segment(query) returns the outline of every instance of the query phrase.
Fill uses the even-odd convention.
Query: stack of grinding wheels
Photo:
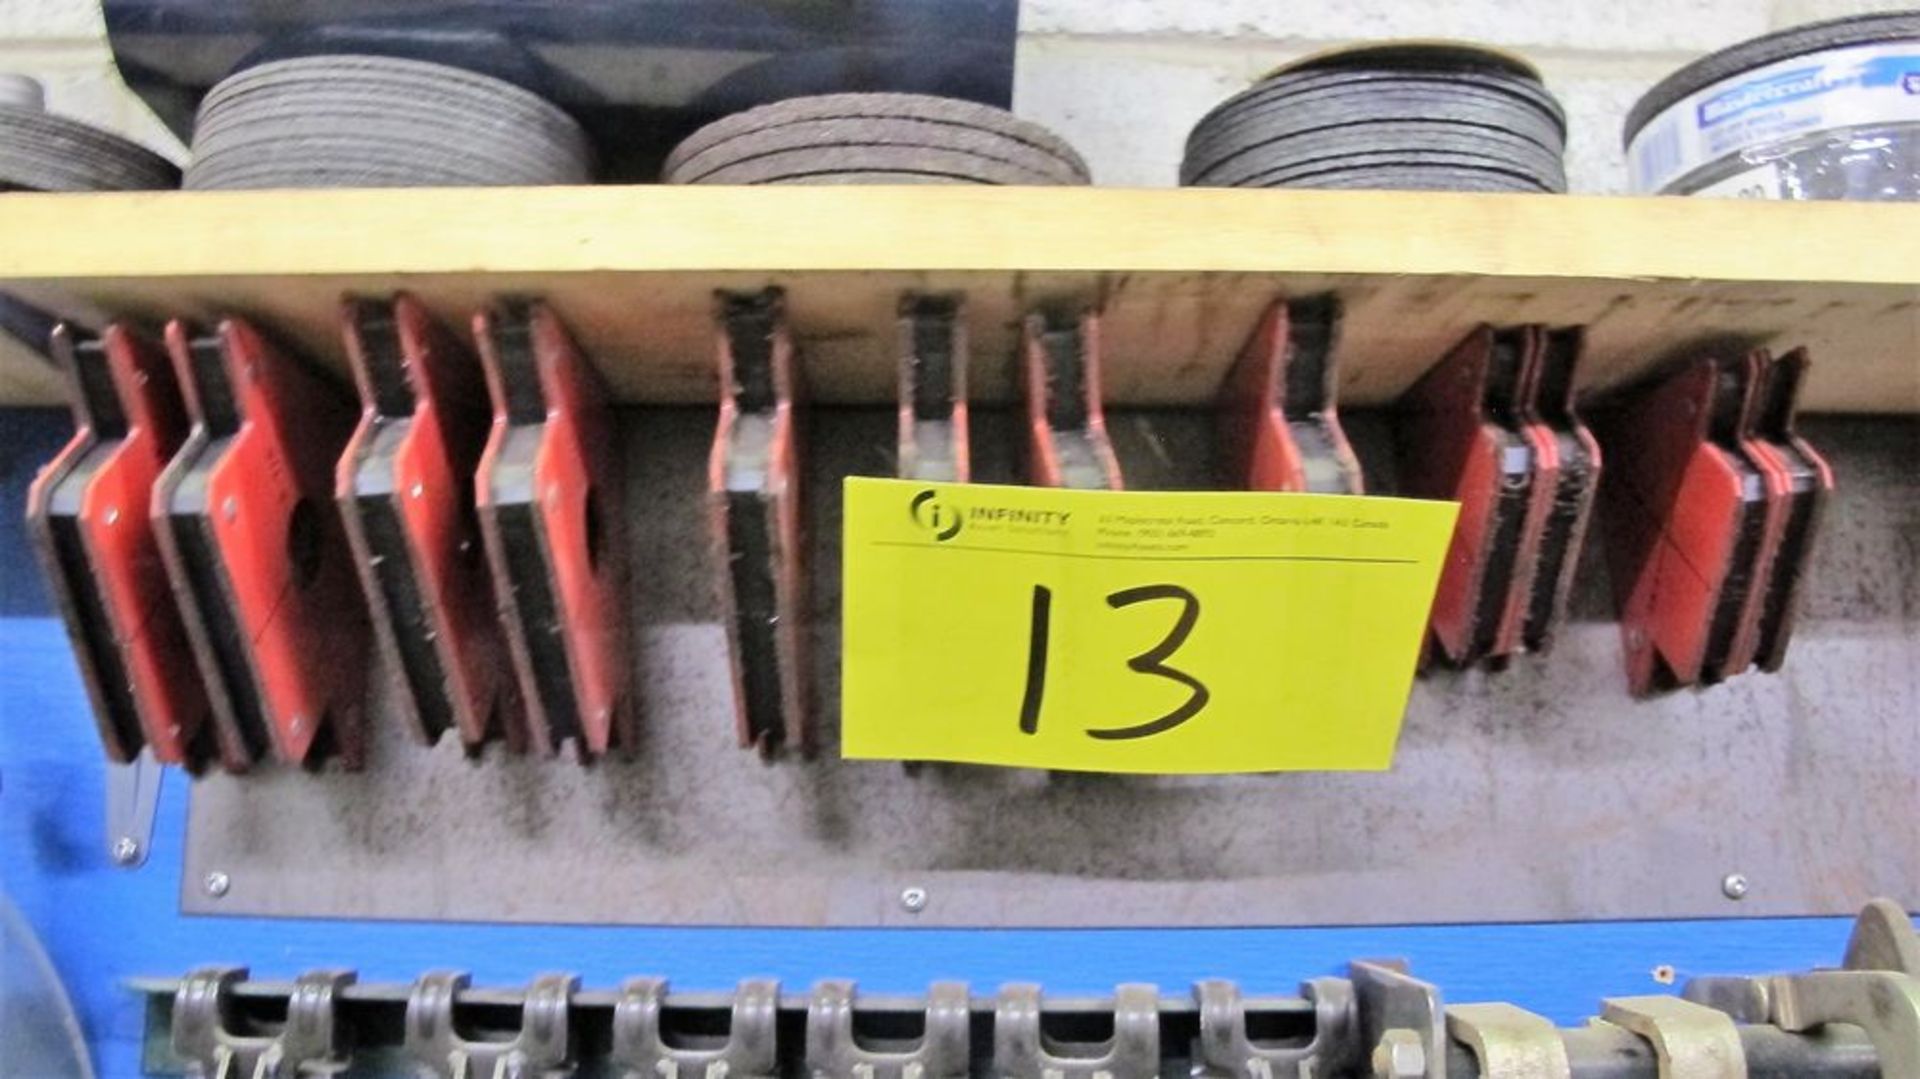
[[[164,158],[128,140],[80,122],[46,113],[41,85],[26,77],[0,75],[0,191],[15,190],[62,192],[167,189],[179,186],[179,171]]]
[[[1091,180],[1086,164],[1072,148],[1052,132],[997,108],[959,100],[914,94],[858,93],[795,98],[733,114],[697,130],[670,153],[661,177],[668,183],[737,184],[891,184],[966,183],[1000,185],[1083,185]]]
[[[580,125],[554,104],[514,84],[456,67],[408,59],[357,55],[321,55],[263,63],[231,75],[206,94],[197,117],[185,186],[190,189],[540,185],[584,184],[594,180],[594,154]]]
[[[1566,126],[1563,111],[1530,66],[1509,55],[1456,44],[1404,43],[1362,47],[1319,56],[1285,68],[1211,110],[1189,133],[1180,178],[1187,186],[1347,188],[1474,191],[1565,192],[1563,157]]]

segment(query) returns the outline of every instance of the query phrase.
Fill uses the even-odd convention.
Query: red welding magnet
[[[416,300],[402,293],[389,301],[358,299],[343,302],[341,316],[345,348],[362,401],[361,420],[338,465],[336,493],[373,621],[376,642],[397,679],[397,706],[421,741],[430,745],[452,728],[470,753],[492,740],[505,740],[515,752],[525,749],[528,733],[502,634],[474,502],[474,475],[490,429],[490,409],[484,377],[477,359]]]
[[[1758,533],[1749,556],[1743,551],[1733,568],[1724,602],[1733,608],[1731,632],[1710,644],[1708,659],[1702,673],[1703,682],[1718,682],[1751,668],[1760,645],[1762,613],[1789,515],[1792,481],[1787,465],[1759,435],[1756,426],[1763,374],[1770,361],[1766,353],[1758,351],[1730,362],[1730,368],[1748,385],[1735,439],[1738,452],[1759,479],[1761,498],[1754,526]]]
[[[807,752],[811,742],[800,456],[799,371],[780,291],[718,296],[716,359],[719,389],[718,422],[709,458],[708,511],[723,618],[727,629],[738,742],[770,756],[784,746]]]
[[[53,331],[53,355],[66,380],[76,435],[36,478],[28,493],[28,524],[73,646],[108,758],[125,764],[147,744],[158,761],[198,769],[225,747],[214,745],[205,690],[191,653],[147,509],[157,477],[187,435],[187,416],[164,349],[117,322],[95,340],[63,324]],[[244,771],[252,759],[238,753],[222,758],[229,770]]]
[[[1524,632],[1542,560],[1542,550],[1560,481],[1561,468],[1558,441],[1539,413],[1537,400],[1545,358],[1546,335],[1543,326],[1529,325],[1506,330],[1517,344],[1520,363],[1517,378],[1509,380],[1503,370],[1490,386],[1489,412],[1506,428],[1517,431],[1531,451],[1531,472],[1527,482],[1528,491],[1517,544],[1509,551],[1496,552],[1494,558],[1509,559],[1512,566],[1492,645],[1486,658],[1504,662],[1524,649]],[[1496,335],[1495,356],[1501,357],[1500,335]]]
[[[968,343],[963,300],[957,295],[907,294],[900,302],[899,335],[900,344],[897,448],[898,474],[901,478],[945,482],[968,482],[971,470],[967,391]]]
[[[1124,487],[1120,467],[1107,434],[1102,403],[1100,328],[1099,315],[1089,310],[1077,318],[1032,314],[1024,320],[1021,348],[1022,378],[1027,418],[1027,458],[1029,481],[1034,486],[1118,490]]]
[[[1401,490],[1410,496],[1458,501],[1461,506],[1430,616],[1431,638],[1448,663],[1467,667],[1494,653],[1515,577],[1518,548],[1525,528],[1535,471],[1534,448],[1511,417],[1503,419],[1488,403],[1513,401],[1519,392],[1526,343],[1524,335],[1483,325],[1471,332],[1400,399],[1398,433]]]
[[[1609,567],[1618,602],[1630,689],[1637,695],[1698,682],[1714,642],[1729,640],[1741,590],[1730,586],[1735,565],[1748,564],[1757,545],[1764,492],[1763,478],[1747,465],[1734,444],[1751,383],[1708,358],[1692,362],[1605,412],[1597,424],[1608,461],[1600,496]]]
[[[186,441],[154,486],[152,510],[169,574],[209,695],[222,745],[237,745],[256,758],[270,746],[283,761],[314,766],[336,755],[350,769],[362,764],[366,619],[342,522],[331,506],[333,470],[354,423],[350,399],[319,374],[273,348],[247,322],[227,317],[212,334],[196,335],[180,320],[168,324],[167,343],[193,424]]]
[[[477,469],[475,498],[506,637],[527,714],[531,744],[550,754],[570,739],[583,760],[636,744],[637,707],[632,699],[629,641],[628,561],[620,459],[605,388],[553,310],[539,301],[509,300],[474,315],[473,329],[493,397],[493,427]]]
[[[1810,361],[1805,349],[1799,349],[1771,361],[1765,369],[1756,414],[1756,431],[1778,457],[1788,475],[1791,495],[1788,515],[1772,577],[1767,583],[1757,660],[1763,670],[1776,672],[1782,664],[1791,634],[1798,594],[1808,570],[1813,544],[1834,479],[1830,466],[1808,441],[1799,435],[1795,423],[1799,391]]]
[[[1534,413],[1552,435],[1558,469],[1550,514],[1539,544],[1538,562],[1520,644],[1530,653],[1548,653],[1564,613],[1589,524],[1602,470],[1602,460],[1598,442],[1575,412],[1575,389],[1578,363],[1584,347],[1584,330],[1576,326],[1546,332],[1532,396]]]
[[[1339,423],[1335,400],[1337,381],[1334,346],[1339,318],[1338,300],[1327,296],[1292,302],[1277,301],[1266,310],[1223,381],[1218,403],[1221,465],[1226,483],[1249,490],[1358,494],[1364,490],[1360,467]]]

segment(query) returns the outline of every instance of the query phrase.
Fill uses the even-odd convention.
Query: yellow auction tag
[[[1235,492],[1111,492],[850,478],[845,481],[842,734],[843,756],[1137,773],[1208,773],[1289,770],[1380,770],[1389,767],[1430,606],[1457,510],[1455,504],[1386,498]]]

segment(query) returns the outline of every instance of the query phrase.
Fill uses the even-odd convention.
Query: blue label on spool
[[[1872,124],[1920,122],[1920,53],[1913,42],[1838,49],[1778,62],[1712,85],[1666,108],[1633,138],[1627,150],[1633,190],[1643,193],[1659,192],[1696,169],[1736,155],[1751,155],[1757,161],[1770,145],[1821,131]]]

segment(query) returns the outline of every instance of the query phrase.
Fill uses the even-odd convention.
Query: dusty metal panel
[[[839,475],[890,475],[895,417],[891,410],[815,412],[808,469],[821,756],[766,764],[734,747],[724,645],[699,509],[710,411],[647,409],[624,416],[632,497],[633,595],[647,703],[637,760],[590,766],[490,755],[473,764],[452,743],[421,751],[376,700],[370,761],[364,774],[210,776],[194,786],[182,902],[188,912],[552,922],[810,925],[1214,925],[1436,922],[1851,913],[1870,895],[1920,895],[1920,494],[1920,422],[1812,419],[1805,432],[1831,458],[1838,481],[1785,671],[1637,703],[1627,696],[1604,568],[1595,556],[1582,565],[1567,627],[1553,655],[1497,673],[1433,674],[1416,685],[1395,770],[1385,774],[1145,778],[837,761]],[[1115,412],[1108,422],[1132,486],[1204,486],[1204,477],[1176,463],[1212,461],[1209,416]],[[1012,416],[975,415],[974,476],[984,482],[1016,476]],[[1350,430],[1368,464],[1388,461],[1378,417],[1354,415]],[[1744,899],[1723,895],[1724,877],[1746,878]],[[227,891],[210,897],[202,882],[223,872]]]

